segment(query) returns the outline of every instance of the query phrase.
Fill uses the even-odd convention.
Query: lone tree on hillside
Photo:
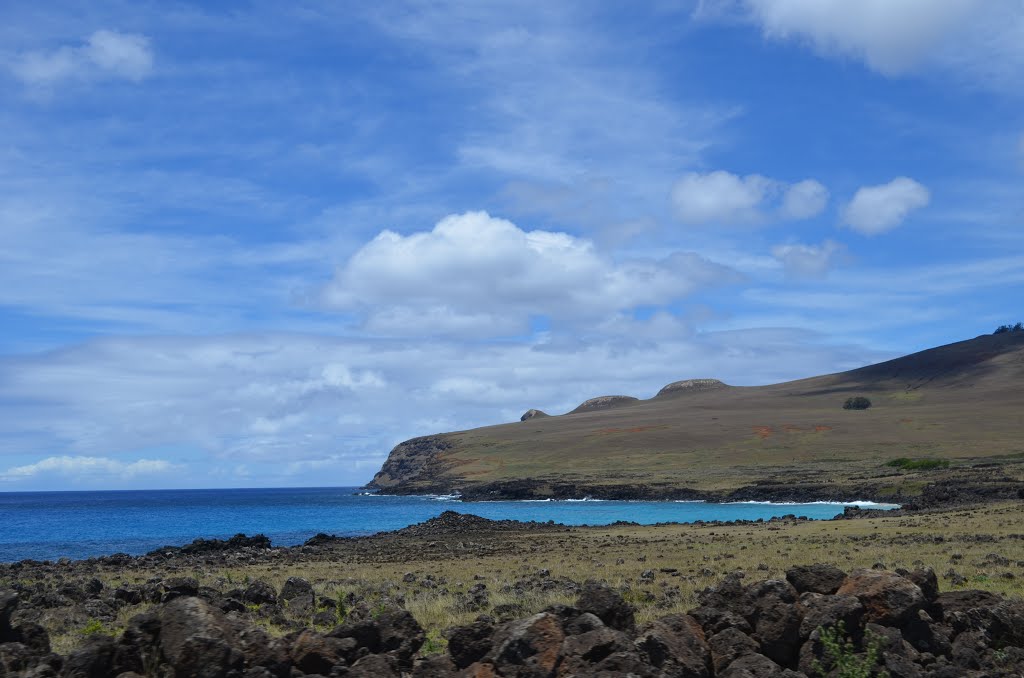
[[[865,410],[871,407],[871,402],[868,398],[861,396],[848,398],[842,407],[847,410]]]
[[[1019,322],[1014,325],[1002,325],[998,327],[992,334],[1001,334],[1011,332],[1024,332],[1024,323]]]

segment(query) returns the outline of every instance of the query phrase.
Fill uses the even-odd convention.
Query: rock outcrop
[[[441,434],[410,439],[393,448],[381,469],[366,487],[372,489],[391,491],[400,488],[408,492],[413,492],[427,488],[427,491],[434,489],[435,482],[440,478],[445,476],[451,465],[443,457],[444,453],[452,449],[455,444],[449,439]]]
[[[729,386],[720,380],[714,379],[703,378],[701,379],[690,379],[673,382],[665,386],[656,394],[655,398],[660,398],[691,393],[703,392],[716,390],[729,387]]]
[[[396,604],[375,612],[351,613],[330,631],[301,628],[278,639],[268,635],[226,597],[200,590],[198,595],[180,596],[132,618],[119,636],[94,635],[64,657],[52,652],[46,631],[31,622],[17,623],[19,598],[15,592],[0,592],[0,675],[51,676],[108,676],[169,675],[220,678],[281,678],[308,675],[436,678],[486,676],[508,677],[635,676],[639,678],[694,677],[759,677],[796,678],[827,675],[879,675],[945,678],[1019,675],[1024,665],[1024,600],[1006,600],[982,591],[939,592],[933,570],[897,571],[861,570],[846,574],[829,565],[791,568],[785,580],[764,580],[745,585],[740,571],[698,595],[699,605],[687,614],[672,614],[640,625],[619,591],[599,582],[585,582],[574,605],[556,605],[531,616],[501,622],[482,614],[471,625],[447,629],[447,653],[422,655],[426,634],[411,614]],[[279,593],[264,583],[253,593],[267,606],[313,594],[304,580],[290,580]]]
[[[520,417],[520,421],[523,422],[533,419],[540,418],[545,418],[551,416],[546,413],[540,410],[531,408]]]
[[[611,409],[625,406],[640,402],[638,398],[621,395],[611,395],[609,396],[601,396],[587,400],[567,414],[576,414],[580,413]]]

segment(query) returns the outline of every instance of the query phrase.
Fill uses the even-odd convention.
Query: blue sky
[[[698,376],[751,386],[837,371],[992,331],[999,324],[1024,320],[1024,116],[1024,8],[1018,0],[729,0],[717,2],[49,3],[11,1],[0,9],[0,475],[0,490],[335,485],[366,483],[395,443],[413,436],[515,420],[531,406],[557,414],[602,393],[650,397],[667,382]]]

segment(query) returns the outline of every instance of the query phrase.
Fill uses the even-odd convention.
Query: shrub
[[[442,654],[447,650],[448,642],[438,631],[432,631],[427,633],[424,643],[420,649],[420,653],[425,656]]]
[[[339,591],[337,595],[335,610],[336,614],[336,622],[339,626],[344,623],[348,613],[346,606],[346,597],[343,591]]]
[[[840,678],[870,678],[874,676],[881,678],[890,676],[887,671],[875,669],[882,654],[883,639],[869,630],[865,633],[864,640],[863,653],[858,653],[855,644],[846,633],[844,622],[840,621],[834,626],[829,628],[818,627],[819,636],[830,671],[817,660],[813,662],[814,671],[820,675],[834,675]]]
[[[921,459],[897,458],[886,462],[885,466],[909,470],[931,470],[948,468],[950,464],[949,460],[937,459]]]
[[[1002,325],[998,327],[992,334],[1001,334],[1011,332],[1024,332],[1024,323],[1019,322],[1014,325]]]
[[[849,410],[865,410],[871,407],[871,402],[868,398],[861,396],[848,398],[844,403],[843,408]]]
[[[91,617],[82,628],[78,629],[80,633],[87,636],[100,634],[112,636],[116,634],[111,630],[106,628],[100,620]]]

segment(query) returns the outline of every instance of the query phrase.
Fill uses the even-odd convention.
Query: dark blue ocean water
[[[357,494],[357,488],[284,488],[264,489],[40,492],[0,493],[0,562],[25,559],[52,560],[62,557],[78,559],[115,553],[141,554],[166,545],[181,545],[198,538],[226,538],[238,533],[267,535],[275,545],[297,545],[319,532],[347,536],[365,535],[418,523],[449,509],[495,519],[553,521],[573,525],[606,525],[622,519],[644,524],[706,520],[766,519],[790,513],[823,520],[842,513],[844,505],[825,503],[799,504],[606,501],[513,501],[466,503],[450,498],[425,496],[407,497],[366,496]]]

